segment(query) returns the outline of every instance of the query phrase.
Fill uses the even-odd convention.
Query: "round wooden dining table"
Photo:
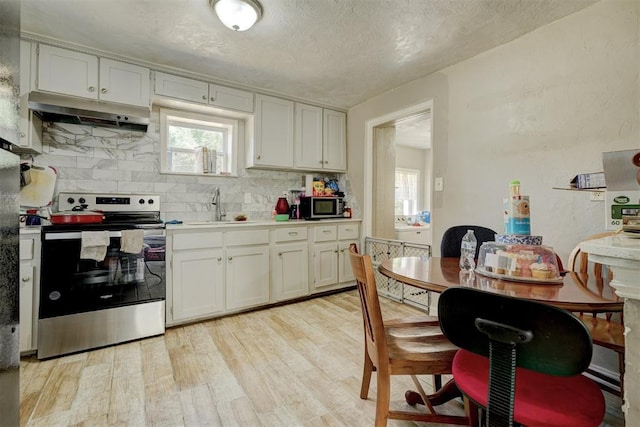
[[[621,312],[623,308],[623,299],[618,297],[610,286],[608,279],[598,278],[575,272],[566,272],[562,277],[562,281],[545,283],[535,282],[511,281],[490,277],[471,271],[462,271],[459,267],[459,258],[415,257],[398,257],[381,261],[378,270],[381,274],[402,283],[433,292],[440,293],[450,287],[465,286],[504,295],[543,302],[574,312]],[[461,396],[452,379],[451,380],[436,392],[428,397],[432,405],[439,405],[453,398]],[[420,394],[409,389],[404,395],[408,404],[423,403]]]
[[[399,282],[441,294],[447,288],[457,286],[466,286],[503,295],[543,302],[574,312],[621,312],[623,308],[623,299],[617,296],[609,284],[610,280],[573,272],[566,272],[561,281],[548,283],[516,281],[488,277],[474,271],[460,271],[458,258],[416,257],[397,257],[382,261],[378,267],[380,273]]]

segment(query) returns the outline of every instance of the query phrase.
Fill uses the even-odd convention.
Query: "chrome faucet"
[[[216,187],[215,191],[213,196],[212,203],[215,207],[214,214],[214,221],[222,221],[223,218],[226,217],[226,213],[222,208],[221,206],[220,193],[219,187]]]

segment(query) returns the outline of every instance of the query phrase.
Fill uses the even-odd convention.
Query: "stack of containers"
[[[530,220],[530,211],[529,196],[520,194],[520,181],[511,181],[509,187],[509,196],[503,199],[504,213],[505,234],[510,235],[531,235]]]

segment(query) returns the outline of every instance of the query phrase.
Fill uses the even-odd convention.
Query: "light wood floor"
[[[79,354],[43,361],[31,357],[23,358],[21,365],[21,426],[103,426],[111,425],[136,426],[350,426],[372,426],[375,409],[375,373],[368,401],[359,398],[363,353],[359,302],[355,290],[298,303],[169,329],[165,335]],[[623,426],[619,399],[608,394],[608,413],[603,426]],[[406,407],[403,397],[405,389],[413,388],[409,378],[394,378],[392,389],[393,407]],[[414,308],[382,299],[384,318],[417,314]],[[444,412],[462,413],[462,403],[454,401],[438,408]],[[392,420],[388,426],[395,427],[418,425],[411,422]],[[426,379],[425,388],[430,389],[430,380]]]

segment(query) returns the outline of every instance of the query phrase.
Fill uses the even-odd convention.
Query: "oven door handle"
[[[77,232],[45,233],[44,236],[44,240],[66,240],[81,239],[81,232]],[[165,236],[165,230],[163,229],[144,229],[144,236]],[[109,231],[109,238],[116,238],[121,237],[121,231]]]

